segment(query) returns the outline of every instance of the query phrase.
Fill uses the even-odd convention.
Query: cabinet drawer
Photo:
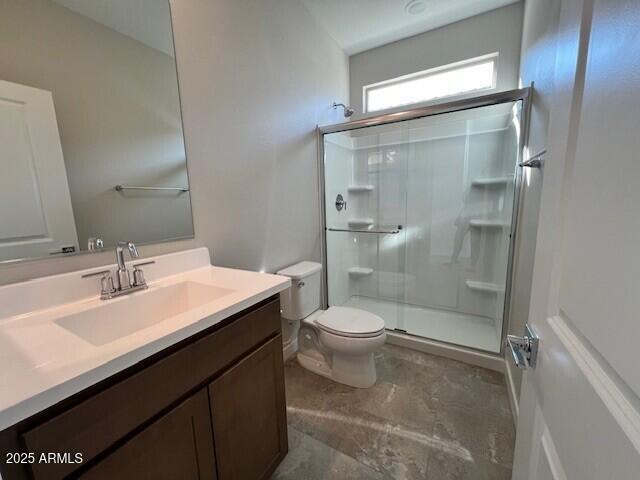
[[[188,393],[198,387],[205,384],[244,355],[280,332],[280,310],[279,301],[275,299],[253,311],[243,314],[229,324],[182,347],[162,357],[142,370],[94,395],[41,425],[22,434],[21,438],[28,452],[61,452],[82,453],[85,463],[91,460]],[[33,464],[32,471],[34,478],[58,479],[71,473],[79,466],[72,464]]]

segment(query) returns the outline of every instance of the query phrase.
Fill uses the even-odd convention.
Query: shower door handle
[[[528,324],[525,327],[525,331],[523,336],[507,335],[506,342],[511,351],[513,361],[518,368],[522,369],[535,368],[536,364],[539,342],[539,338],[531,329]]]

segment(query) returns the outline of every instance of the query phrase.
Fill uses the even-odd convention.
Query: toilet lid
[[[358,309],[346,307],[331,307],[316,319],[316,323],[319,327],[323,327],[327,330],[343,336],[360,336],[380,333],[385,327],[383,319],[372,313]]]

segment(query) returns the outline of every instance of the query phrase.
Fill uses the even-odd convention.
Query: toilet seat
[[[318,328],[328,333],[342,337],[355,338],[368,338],[380,336],[385,332],[385,327],[383,319],[372,313],[363,310],[346,307],[331,307],[315,319],[315,323]]]

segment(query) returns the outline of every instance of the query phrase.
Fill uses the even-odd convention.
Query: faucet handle
[[[111,276],[111,270],[105,270],[82,275],[82,278],[92,277],[101,275],[101,298],[107,298],[115,292],[116,290],[114,286],[113,278]]]
[[[148,265],[155,264],[156,262],[152,260],[151,261],[147,261],[135,264],[133,264],[133,268],[136,269],[136,268]]]
[[[146,281],[144,277],[144,273],[140,267],[148,265],[155,264],[155,261],[148,261],[132,265],[134,269],[133,274],[134,282],[134,286],[146,286]]]
[[[82,278],[87,278],[102,275],[103,277],[108,276],[110,276],[111,272],[110,270],[101,270],[103,271],[91,272],[93,273],[84,274],[83,273]]]

